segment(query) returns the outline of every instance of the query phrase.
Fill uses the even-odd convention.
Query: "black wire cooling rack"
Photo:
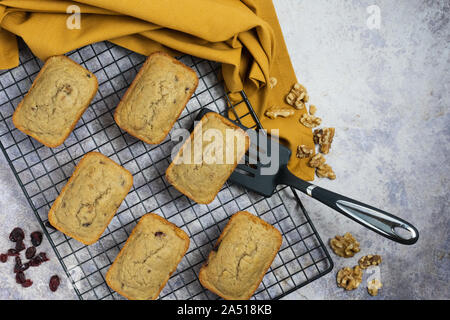
[[[0,71],[0,146],[26,197],[76,292],[80,299],[121,299],[120,295],[111,290],[105,283],[105,274],[141,216],[149,212],[155,212],[182,228],[190,237],[191,243],[189,250],[161,293],[159,299],[218,299],[215,295],[202,287],[198,279],[198,272],[231,215],[241,210],[245,210],[257,215],[280,230],[283,235],[283,244],[272,265],[252,299],[278,299],[322,276],[332,269],[333,263],[296,192],[289,187],[281,187],[271,198],[264,198],[236,185],[227,183],[213,202],[207,205],[196,204],[173,188],[164,178],[165,171],[169,164],[171,151],[176,143],[168,138],[158,145],[149,145],[121,131],[113,120],[113,111],[144,61],[145,57],[108,42],[101,42],[81,48],[66,55],[95,73],[99,81],[99,90],[92,103],[64,144],[56,148],[48,148],[16,129],[12,122],[12,115],[16,106],[27,92],[43,63],[33,55],[24,43],[20,40],[20,65],[14,69]],[[84,154],[94,150],[101,152],[129,170],[134,175],[134,185],[105,232],[97,243],[86,246],[54,229],[48,224],[47,215],[51,205],[73,172],[75,166]],[[253,123],[253,129],[262,128],[244,92],[241,101],[232,105],[226,93],[220,74],[220,64],[185,55],[179,59],[199,74],[199,86],[175,125],[175,128],[190,128],[199,110],[205,107],[226,115],[231,110],[237,116],[237,122]]]

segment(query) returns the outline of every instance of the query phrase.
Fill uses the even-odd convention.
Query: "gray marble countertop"
[[[300,82],[306,86],[325,126],[334,126],[337,132],[331,152],[327,158],[337,174],[337,181],[317,180],[318,185],[382,208],[412,222],[420,231],[420,239],[415,246],[403,246],[390,241],[366,229],[313,200],[300,195],[323,241],[350,231],[361,243],[361,252],[351,259],[340,258],[331,253],[336,267],[331,273],[289,295],[286,299],[449,299],[450,253],[449,227],[450,127],[449,103],[450,63],[450,8],[447,0],[436,1],[404,0],[400,1],[376,0],[333,1],[329,0],[273,0],[276,8],[295,70]],[[30,232],[39,229],[39,225],[4,157],[0,153],[0,251],[9,248],[8,233],[18,224]],[[56,294],[47,289],[49,277],[54,274],[65,275],[48,242],[44,241],[42,249],[49,254],[51,261],[29,272],[31,278],[38,279],[32,287],[22,291],[10,275],[9,264],[0,264],[0,299],[77,299],[65,278]],[[382,255],[381,280],[384,286],[377,298],[371,298],[363,285],[350,293],[336,287],[335,274],[342,266],[353,266],[363,254],[376,253]],[[379,9],[381,19],[378,28],[369,28],[371,15]],[[375,10],[368,13],[367,8],[376,4]]]

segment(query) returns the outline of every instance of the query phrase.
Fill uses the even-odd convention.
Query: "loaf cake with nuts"
[[[53,204],[48,215],[49,221],[51,225],[68,236],[73,238],[87,245],[94,243],[98,240],[111,220],[132,186],[133,180],[131,173],[107,157],[100,153],[96,152],[90,152],[83,157],[80,161],[71,177]]]
[[[143,216],[132,232],[130,236],[108,271],[106,275],[106,281],[109,287],[128,299],[133,300],[152,300],[156,299],[163,288],[185,254],[189,246],[190,240],[186,233],[176,226],[163,218],[153,213],[150,213]]]
[[[212,202],[237,165],[248,149],[250,141],[249,137],[245,131],[229,120],[214,112],[210,112],[205,115],[195,127],[192,133],[183,145],[169,166],[166,172],[166,178],[175,188],[191,199],[201,204],[206,204]]]
[[[61,55],[48,58],[33,83],[30,89],[23,99],[19,104],[14,112],[12,120],[17,129],[34,138],[43,144],[49,147],[56,147],[62,144],[69,135],[97,92],[98,84],[95,75],[65,56]]]
[[[117,107],[114,118],[118,126],[133,136],[149,144],[157,144],[163,141],[173,126],[197,87],[198,83],[198,77],[194,71],[179,61],[162,52],[156,52],[149,56]]]
[[[250,298],[258,287],[268,269],[272,263],[282,243],[282,237],[280,232],[275,228],[266,222],[248,212],[242,211],[233,215],[221,234],[214,248],[210,253],[208,259],[201,269],[199,275],[199,279],[203,286],[225,299],[230,300],[246,300]]]

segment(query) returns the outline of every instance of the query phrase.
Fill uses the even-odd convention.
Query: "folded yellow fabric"
[[[43,60],[53,55],[63,54],[75,49],[95,42],[107,40],[134,51],[146,55],[158,50],[165,51],[173,55],[181,52],[222,63],[222,71],[227,88],[232,92],[246,91],[265,129],[280,128],[280,136],[291,147],[294,155],[290,163],[290,169],[301,178],[311,181],[314,177],[314,170],[306,165],[305,160],[295,159],[295,149],[298,144],[312,145],[312,131],[299,124],[300,111],[293,119],[275,120],[268,120],[263,117],[264,111],[270,104],[283,105],[285,96],[296,80],[271,0],[191,0],[187,1],[173,0],[146,1],[142,0],[93,0],[71,1],[43,0],[0,0],[0,70],[15,67],[19,63],[16,36],[21,36],[36,56]],[[81,29],[67,29],[67,7],[77,5],[81,12]],[[269,90],[266,85],[270,76],[276,77],[279,83],[275,89]]]

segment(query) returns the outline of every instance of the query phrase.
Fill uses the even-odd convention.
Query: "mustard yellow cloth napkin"
[[[306,165],[306,160],[298,160],[295,156],[295,151],[298,144],[313,145],[311,130],[304,127],[298,122],[301,110],[293,118],[280,120],[270,120],[264,117],[264,110],[273,105],[283,105],[285,97],[293,84],[297,82],[287,51],[273,5],[271,0],[139,0],[95,0],[73,1],[43,0],[0,0],[0,70],[15,67],[19,64],[16,36],[21,36],[36,56],[43,60],[54,55],[63,54],[75,49],[95,42],[107,40],[141,54],[148,55],[155,51],[165,51],[173,55],[181,52],[222,63],[222,71],[226,86],[231,92],[246,91],[264,127],[269,130],[275,128],[280,129],[280,136],[294,153],[289,166],[293,173],[306,180],[313,180],[315,171]],[[68,29],[67,24],[68,19],[67,8],[74,5],[81,10],[80,29]],[[276,77],[279,83],[273,90],[266,86],[270,77]]]

